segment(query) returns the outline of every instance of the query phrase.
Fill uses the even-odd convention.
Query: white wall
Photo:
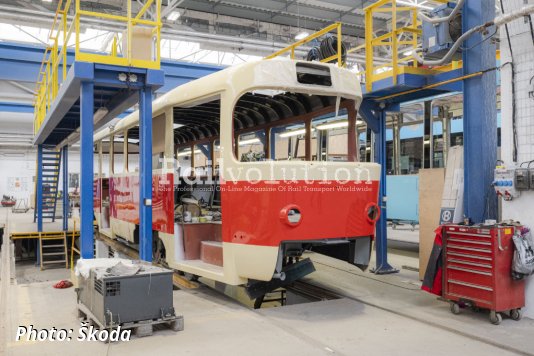
[[[4,149],[0,148],[0,196],[5,195],[14,196],[17,200],[26,199],[30,207],[30,197],[34,192],[34,181],[36,166],[36,150],[32,149]],[[79,150],[69,149],[68,169],[69,173],[80,173],[80,159]],[[10,190],[11,183],[16,177],[21,182],[26,181],[26,186],[22,186],[14,190]],[[103,172],[105,176],[109,176],[109,158],[105,154],[103,162]],[[131,169],[135,169],[139,164],[137,155],[131,155],[129,165]],[[123,155],[117,155],[116,160],[116,167],[123,167]],[[95,154],[94,167],[94,173],[98,173],[98,166],[97,157]],[[63,190],[62,184],[62,180],[60,177],[59,190]],[[73,191],[72,186],[69,191]]]
[[[2,149],[0,152],[0,195],[6,195],[13,196],[18,199],[27,199],[28,205],[31,205],[29,200],[34,191],[34,180],[36,165],[36,150],[24,150]],[[79,152],[69,152],[69,173],[80,173]],[[10,181],[13,182],[16,177],[22,182],[26,181],[26,186],[22,185],[14,190],[10,190],[11,186]],[[59,190],[63,190],[60,178],[60,183]]]
[[[508,25],[512,46],[513,59],[516,76],[515,82],[516,88],[516,95],[515,99],[518,152],[517,163],[534,160],[534,99],[529,98],[529,92],[534,90],[533,86],[529,83],[534,74],[534,44],[529,25],[522,18]],[[502,98],[502,158],[508,166],[513,164],[512,95],[511,68],[508,64],[502,68],[501,86]],[[517,220],[534,230],[534,191],[522,192],[520,197],[510,202],[502,202],[502,218]],[[527,281],[526,304],[525,315],[534,319],[534,276]],[[501,65],[511,61],[505,28],[503,26],[500,31],[501,37]],[[518,9],[525,5],[525,0],[504,0],[505,14]]]

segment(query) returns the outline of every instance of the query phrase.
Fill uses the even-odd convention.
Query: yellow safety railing
[[[365,44],[366,66],[365,77],[366,75],[366,87],[367,91],[372,91],[372,84],[375,80],[377,74],[382,71],[392,71],[393,85],[397,84],[397,76],[399,72],[399,66],[404,65],[417,67],[418,63],[410,52],[414,53],[417,48],[419,35],[421,34],[420,23],[417,19],[417,8],[410,6],[397,6],[397,0],[380,0],[375,3],[365,8]],[[379,13],[390,13],[392,18],[390,32],[379,36],[375,36],[375,30],[373,26],[373,16]],[[382,57],[380,65],[375,65],[375,47],[389,47],[391,51],[391,57],[389,62],[384,63]],[[397,21],[403,12],[408,14],[408,20],[403,27],[397,27]]]
[[[147,0],[137,14],[132,15],[132,1],[126,0],[127,6],[127,16],[122,16],[83,10],[80,6],[80,0],[74,0],[75,6],[74,14],[68,14],[72,6],[73,0],[59,0],[51,29],[48,36],[48,45],[44,53],[38,77],[34,105],[34,133],[37,133],[58,93],[61,83],[67,79],[67,48],[72,45],[70,41],[74,31],[75,60],[96,63],[154,69],[160,69],[161,9],[161,0]],[[110,53],[94,53],[83,51],[80,47],[81,22],[92,19],[99,19],[125,26],[125,30],[121,35],[124,48],[120,52],[118,33],[113,38]],[[140,58],[137,53],[132,53],[132,46],[138,38],[149,33],[152,44],[149,54],[150,58]],[[152,6],[156,9],[152,13],[154,20],[149,20],[142,18]],[[146,52],[148,48],[141,48]],[[145,33],[139,33],[144,29]],[[60,71],[62,80],[60,81]],[[140,57],[148,57],[144,55]]]
[[[336,31],[337,37],[337,47],[336,54],[329,57],[321,60],[321,62],[330,62],[335,60],[340,68],[345,65],[342,58],[342,23],[337,22],[325,28],[310,35],[303,39],[268,56],[263,59],[271,59],[279,56],[285,54],[289,53],[291,59],[295,59],[295,50],[299,47],[304,45],[333,31]]]

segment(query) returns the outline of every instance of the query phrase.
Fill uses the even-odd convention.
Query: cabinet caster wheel
[[[513,320],[517,321],[521,320],[522,316],[522,310],[520,309],[512,309],[510,312],[510,316]]]
[[[490,314],[490,322],[495,325],[499,325],[502,321],[502,316],[501,314],[494,311],[491,311]]]
[[[460,308],[459,304],[455,303],[450,303],[450,309],[451,313],[456,315],[460,314]]]

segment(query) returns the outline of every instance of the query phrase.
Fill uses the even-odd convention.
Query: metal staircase
[[[65,265],[65,268],[68,268],[68,256],[66,232],[61,233],[40,233],[39,241],[40,241],[39,248],[40,246],[40,267],[41,271],[50,265],[56,265],[56,267]]]
[[[40,166],[38,160],[37,165],[37,169],[42,171],[42,219],[49,219],[53,222],[55,222],[58,193],[58,189],[61,158],[61,152],[43,149],[42,154],[42,160]],[[38,180],[36,180],[35,193],[35,207],[37,207],[37,184],[39,184]],[[37,208],[34,211],[34,222],[37,221]]]

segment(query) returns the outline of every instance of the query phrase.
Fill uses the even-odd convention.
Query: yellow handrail
[[[80,6],[80,0],[75,0],[75,9],[73,17],[69,20],[68,16],[73,0],[59,0],[51,29],[48,35],[49,46],[45,49],[36,85],[34,104],[34,135],[38,132],[50,108],[58,94],[61,83],[67,79],[67,51],[71,37],[74,31],[75,60],[87,62],[152,69],[159,69],[161,56],[160,50],[161,30],[161,0],[147,0],[133,18],[131,1],[126,0],[128,11],[127,16],[122,16],[90,11],[82,10]],[[113,38],[110,53],[91,53],[80,49],[80,27],[83,20],[91,17],[126,24],[126,34],[126,53],[120,53],[117,33]],[[135,57],[132,53],[132,47],[136,26],[148,29],[154,41],[150,59]],[[148,11],[152,5],[156,9],[153,13],[155,20],[148,20],[142,18]]]
[[[397,76],[399,72],[399,65],[403,64],[415,67],[419,66],[417,62],[410,54],[404,55],[406,53],[415,51],[418,45],[418,38],[421,33],[420,24],[417,19],[417,8],[410,6],[397,6],[397,0],[380,0],[365,8],[365,43],[366,65],[365,77],[367,91],[372,91],[372,85],[377,75],[377,71],[390,67],[392,71],[393,85],[397,84]],[[375,31],[373,27],[373,16],[380,12],[390,12],[392,16],[390,32],[379,36],[375,36]],[[391,50],[391,61],[384,63],[382,60],[380,65],[375,65],[375,55],[374,51],[376,47],[389,47]],[[403,12],[409,12],[409,23],[402,27],[397,27],[397,16]],[[403,35],[410,38],[404,40],[400,39]],[[398,51],[400,46],[406,46],[402,51]]]
[[[321,62],[330,62],[336,60],[339,67],[343,67],[344,65],[342,57],[342,25],[339,21],[333,24],[302,39],[297,42],[286,47],[264,58],[265,59],[271,59],[290,52],[290,58],[295,60],[295,50],[299,47],[316,39],[323,36],[332,31],[336,31],[337,35],[337,54],[334,55],[328,58],[322,59]]]

